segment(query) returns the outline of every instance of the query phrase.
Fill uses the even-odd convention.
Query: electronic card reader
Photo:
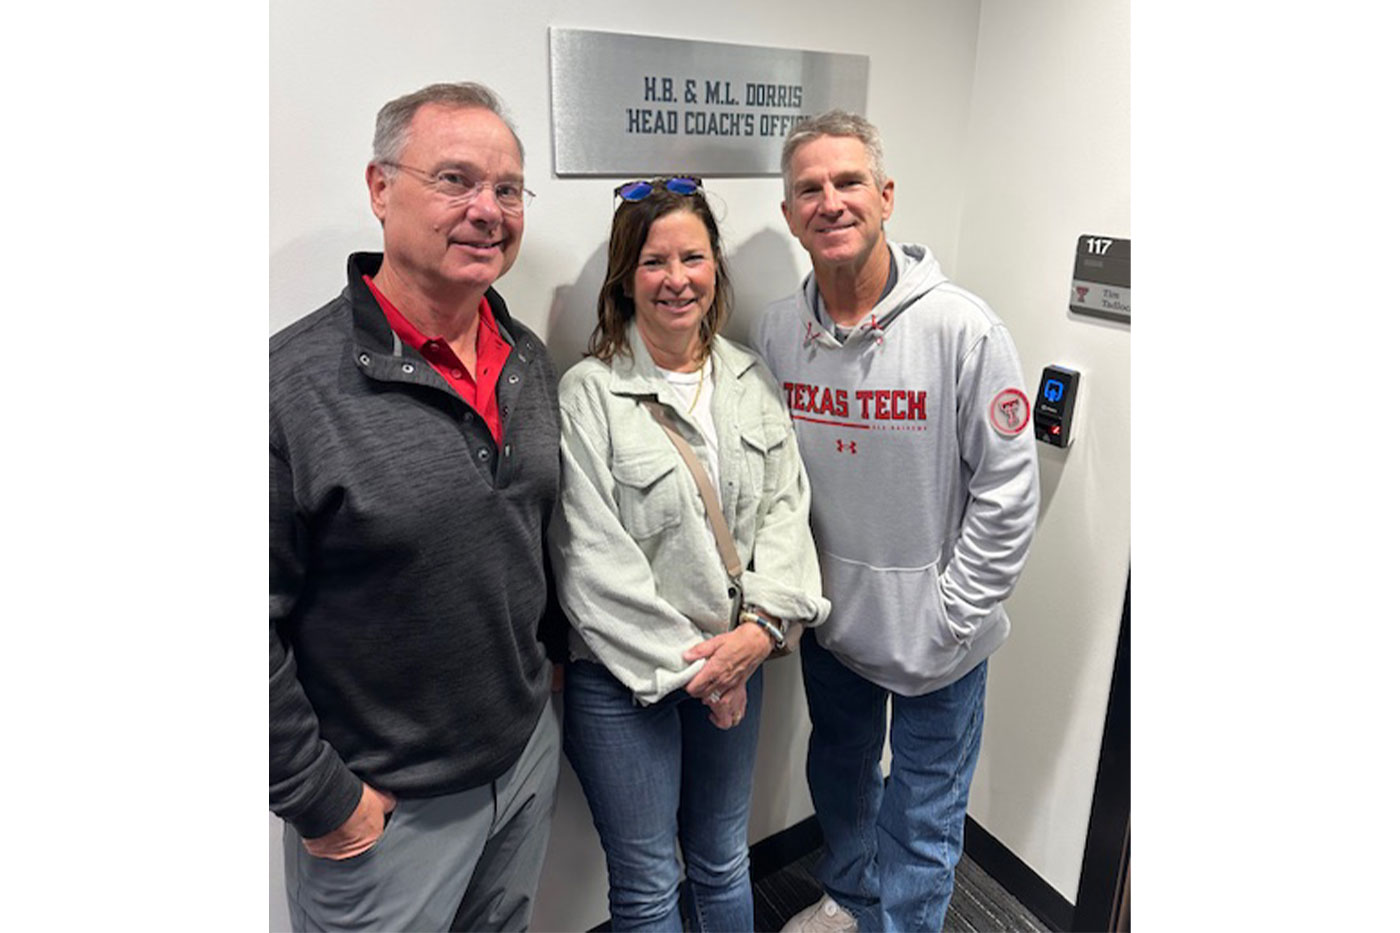
[[[1079,394],[1080,375],[1078,371],[1059,366],[1051,365],[1044,368],[1034,406],[1033,415],[1035,436],[1038,440],[1057,447],[1066,448],[1072,441],[1073,417],[1076,401]]]

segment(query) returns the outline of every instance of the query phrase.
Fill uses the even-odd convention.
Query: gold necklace
[[[702,362],[699,370],[700,378],[694,395],[688,410],[688,414],[693,413],[696,405],[702,393],[707,362],[707,356]]]

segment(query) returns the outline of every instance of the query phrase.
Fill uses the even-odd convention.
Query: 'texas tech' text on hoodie
[[[809,275],[796,293],[769,306],[759,326],[757,347],[783,389],[812,486],[812,520],[831,617],[813,634],[855,672],[902,695],[920,695],[954,682],[991,654],[1008,637],[1010,624],[1003,606],[1025,564],[1038,507],[1038,468],[1021,365],[1006,327],[982,300],[951,283],[924,246],[889,243],[898,274],[895,284],[841,343],[816,311],[819,299],[814,277]]]

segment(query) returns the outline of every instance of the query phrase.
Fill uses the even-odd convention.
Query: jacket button
[[[414,368],[413,364],[409,363],[404,363],[402,366],[402,371],[407,374],[410,374],[414,372]]]
[[[479,449],[477,454],[479,461],[486,462],[490,457],[489,451],[485,448]]]
[[[508,383],[513,385],[519,382],[520,378],[518,374],[512,373],[508,378]]]
[[[358,358],[359,363],[364,366],[368,366],[371,361],[369,355],[364,353],[361,353]]]

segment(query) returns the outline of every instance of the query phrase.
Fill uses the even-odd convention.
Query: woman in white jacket
[[[698,178],[674,176],[622,184],[612,226],[608,267],[587,358],[567,372],[560,384],[562,496],[549,535],[560,600],[571,622],[570,661],[565,682],[565,750],[584,788],[607,859],[612,929],[681,930],[683,909],[691,930],[753,930],[753,911],[748,877],[747,828],[762,690],[761,662],[796,638],[795,624],[818,625],[828,614],[808,522],[809,488],[778,385],[756,355],[718,335],[731,295],[717,226]],[[743,570],[736,588],[725,569],[696,479],[645,403],[655,403],[696,453],[716,491]],[[685,861],[685,884],[675,854],[677,838]]]

